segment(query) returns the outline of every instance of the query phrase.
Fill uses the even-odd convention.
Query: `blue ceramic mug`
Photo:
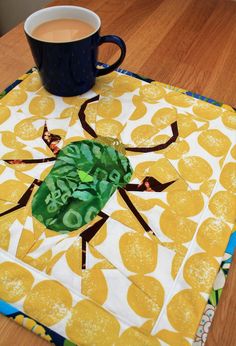
[[[101,36],[99,35],[101,23],[99,16],[93,12],[85,8],[74,6],[56,6],[40,10],[34,13],[27,18],[24,25],[24,30],[28,41],[37,67],[44,86],[50,93],[61,96],[73,96],[81,94],[89,90],[95,83],[95,77],[103,75],[111,72],[121,64],[124,59],[126,52],[126,47],[124,42],[120,37],[113,35]],[[55,19],[79,19],[91,25],[95,29],[90,35],[75,41],[65,42],[46,42],[31,35],[35,28],[44,23]],[[117,61],[109,67],[102,69],[97,69],[97,64],[98,46],[109,41],[119,46],[121,53]]]

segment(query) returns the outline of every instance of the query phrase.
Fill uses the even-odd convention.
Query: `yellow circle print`
[[[113,85],[113,92],[114,96],[120,96],[125,93],[128,92],[132,92],[136,89],[140,87],[142,84],[141,80],[125,75],[120,75],[114,80]]]
[[[32,117],[32,118],[21,120],[15,127],[15,134],[19,137],[24,140],[33,140],[42,135],[43,129],[43,125],[41,128],[37,129],[34,125],[34,121],[36,121],[35,117]]]
[[[157,245],[153,241],[148,238],[143,236],[136,232],[129,232],[122,235],[120,239],[119,245],[121,257],[124,265],[127,269],[131,272],[142,274],[153,272],[155,270],[157,263]]]
[[[101,119],[96,122],[96,134],[101,136],[108,137],[112,137],[117,138],[121,132],[123,128],[123,126],[119,121],[112,119]]]
[[[231,142],[228,137],[218,130],[214,129],[210,129],[212,130],[206,130],[201,133],[198,137],[198,143],[208,152],[212,155],[217,157],[225,155],[229,149]]]
[[[4,262],[0,264],[0,298],[10,303],[14,303],[18,301],[24,297],[29,292],[34,281],[34,277],[29,271],[17,264],[12,262]]]
[[[231,150],[231,155],[236,161],[236,146],[235,144]]]
[[[26,101],[27,97],[27,93],[24,90],[20,89],[14,89],[8,93],[1,99],[1,103],[4,105],[9,106],[18,106],[22,104]]]
[[[57,281],[53,280],[44,280],[35,285],[26,298],[24,302],[23,308],[25,313],[39,321],[39,322],[48,326],[51,326],[57,323],[65,317],[72,304],[72,298],[68,290],[61,284]]]
[[[11,112],[10,112],[9,108],[3,105],[0,105],[0,124],[4,123],[10,116]]]
[[[175,191],[168,192],[167,196],[167,200],[172,210],[178,214],[182,216],[193,216],[199,214],[202,209],[204,205],[204,201],[202,196],[200,192],[191,190],[192,191],[177,191],[179,190]]]
[[[236,193],[236,163],[234,162],[230,162],[225,165],[221,173],[220,178],[220,182],[223,187],[229,191]]]
[[[19,85],[20,88],[30,92],[34,92],[38,90],[42,87],[42,83],[38,73],[31,73],[31,75],[27,76],[27,78],[22,81]]]
[[[71,270],[75,273],[79,275],[81,275],[82,265],[82,249],[81,238],[77,239],[76,239],[66,252],[65,256],[66,256],[67,263]]]
[[[131,134],[131,137],[134,143],[138,146],[147,141],[154,136],[157,132],[156,128],[154,126],[150,125],[140,125],[133,130]],[[144,145],[147,146],[149,145]]]
[[[128,227],[142,234],[145,232],[143,228],[137,220],[133,214],[130,210],[117,210],[111,214],[111,219],[112,217],[115,221],[116,220],[122,224],[123,224]],[[145,219],[144,215],[141,214],[141,216]]]
[[[205,220],[204,220],[199,229],[197,235],[197,241],[200,246],[210,255],[215,256],[222,256],[226,247],[228,240],[228,238],[231,232],[231,228],[225,223],[222,220],[213,218],[209,218]]]
[[[151,84],[147,84],[142,86],[141,85],[139,93],[140,95],[143,99],[143,101],[150,103],[157,103],[155,102],[163,97],[164,97],[165,93],[166,93],[164,88],[160,86]]]
[[[10,243],[10,239],[9,224],[6,222],[2,223],[2,220],[1,222],[1,231],[0,244],[0,248],[6,251],[7,251]]]
[[[102,243],[106,239],[107,235],[107,228],[106,224],[104,224],[97,233],[90,241],[89,244],[93,245],[91,246],[96,246]]]
[[[176,253],[176,255],[175,255],[172,263],[171,274],[173,279],[175,279],[178,273],[184,259],[186,254],[187,250],[184,246],[182,249],[183,252]]]
[[[140,164],[136,166],[136,169],[140,167],[140,171],[142,177],[148,176],[149,175],[155,178],[159,181],[163,183],[178,179],[179,177],[177,172],[170,162],[165,158],[162,158],[156,161],[147,161]],[[146,162],[149,164],[145,166]],[[144,170],[141,170],[142,166]]]
[[[115,344],[115,346],[160,346],[160,344],[157,338],[153,336],[149,335],[148,336],[142,333],[142,331],[137,328],[133,327],[129,327],[131,328],[126,329],[123,333],[119,338]]]
[[[230,128],[232,129],[236,129],[236,113],[234,112],[227,111],[222,114],[222,120],[225,126]]]
[[[174,328],[178,331],[183,333],[183,336],[191,337],[193,338],[199,323],[199,317],[202,312],[206,304],[205,300],[197,291],[190,289],[184,289],[176,294],[171,300],[167,307],[167,314],[169,321]]]
[[[75,305],[72,309],[72,313],[70,318],[67,323],[66,328],[66,334],[71,340],[77,344],[82,345],[105,346],[109,346],[113,345],[117,338],[119,334],[120,326],[116,318],[101,307],[88,300],[82,300]]]
[[[188,152],[190,148],[189,149],[189,144],[184,140],[173,143],[170,147],[169,147],[166,149],[164,154],[167,159],[173,160],[177,160],[181,158],[182,156]]]
[[[2,134],[2,136],[1,140],[4,145],[5,146],[9,148],[15,149],[19,149],[25,147],[25,145],[20,142],[19,141],[14,133],[10,131],[4,131],[0,134]]]
[[[27,186],[23,183],[21,181],[15,180],[11,180],[11,179],[6,181],[1,184],[0,197],[1,199],[5,200],[6,197],[9,201],[17,203],[27,189]]]
[[[200,101],[198,101],[196,105],[193,106],[193,112],[198,116],[203,118],[207,120],[211,120],[215,119],[221,115],[222,113],[222,111],[220,107],[212,105],[212,104],[206,102]]]
[[[103,273],[100,269],[92,269],[88,270],[83,270],[82,274],[82,278],[81,293],[86,296],[102,305],[105,301],[107,299],[108,289],[107,285],[106,280]]]
[[[165,97],[165,100],[169,103],[175,106],[182,107],[190,107],[195,101],[190,97],[186,95],[179,92],[174,91],[170,91]]]
[[[163,108],[157,111],[156,111],[151,120],[154,126],[160,130],[165,128],[175,122],[177,118],[177,113],[175,109],[173,108]]]
[[[164,329],[157,333],[156,336],[170,346],[190,346],[189,342],[185,339],[184,338],[182,333],[178,333],[174,332]]]
[[[205,180],[210,178],[213,172],[211,167],[209,163],[204,159],[198,156],[189,156],[179,160],[178,164],[178,168],[181,176],[186,180],[192,183],[200,183],[204,181]]]
[[[29,105],[29,110],[31,114],[43,117],[53,112],[53,111],[55,107],[55,103],[52,97],[48,96],[35,96],[31,101]]]
[[[161,215],[160,220],[160,225],[161,229],[166,236],[175,241],[183,243],[187,242],[191,240],[196,230],[197,224],[193,221],[183,216],[178,215],[174,211],[166,209]]]
[[[77,106],[75,107],[80,107],[86,100],[86,98],[83,98],[79,96],[73,96],[71,97],[63,97],[63,101],[67,104]]]
[[[1,159],[6,160],[20,160],[29,159],[33,158],[33,156],[29,151],[22,149],[15,148],[17,149],[13,151],[8,153],[4,154]]]
[[[212,180],[208,180],[202,183],[202,185],[200,187],[200,191],[204,193],[205,193],[209,198],[213,190],[216,183],[216,180],[214,179],[210,179]]]
[[[164,300],[164,290],[160,282],[156,279],[149,276],[141,275],[129,276],[129,279],[135,283],[129,287],[127,297],[128,302],[131,308],[139,315],[146,318],[157,318],[162,307]]]
[[[119,116],[122,110],[122,105],[120,100],[111,98],[112,97],[103,97],[98,101],[97,108],[98,115],[104,118],[109,118],[107,119],[114,118],[115,118]]]
[[[227,222],[233,223],[235,222],[236,210],[236,196],[230,192],[226,191],[218,191],[211,199],[209,203],[209,208],[214,215],[226,221]]]
[[[192,133],[197,130],[197,126],[195,122],[189,117],[189,115],[182,114],[178,114],[177,121],[178,119],[178,128],[180,137],[186,138],[188,136]]]
[[[219,265],[215,258],[211,256],[206,253],[198,253],[193,255],[189,258],[185,264],[184,269],[184,273],[183,271],[184,278],[189,285],[198,290],[204,292],[208,293],[211,289],[215,278],[219,268]]]

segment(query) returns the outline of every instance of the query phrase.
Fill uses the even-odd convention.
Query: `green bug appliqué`
[[[93,140],[81,140],[83,141],[73,142],[62,149],[57,157],[56,163],[38,190],[33,199],[32,206],[32,214],[36,218],[48,228],[57,231],[72,231],[79,228],[93,220],[95,216],[99,213],[116,190],[125,186],[131,180],[132,170],[128,158],[110,146],[98,142]]]

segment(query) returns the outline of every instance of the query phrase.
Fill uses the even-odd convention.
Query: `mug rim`
[[[93,35],[98,32],[101,26],[101,20],[99,16],[94,12],[91,10],[84,7],[79,6],[67,5],[62,5],[60,6],[53,6],[41,9],[32,13],[32,14],[27,17],[24,23],[24,30],[26,34],[27,35],[31,38],[40,42],[42,42],[52,44],[68,44],[76,42],[81,41]],[[88,35],[78,39],[69,41],[62,41],[56,42],[54,41],[42,40],[32,35],[32,34],[28,29],[27,27],[29,24],[36,16],[42,14],[40,13],[52,12],[56,9],[67,9],[65,8],[73,10],[81,10],[88,13],[88,14],[92,15],[96,18],[98,22],[98,26],[89,34]],[[41,24],[42,24],[48,21],[46,20],[41,22]]]

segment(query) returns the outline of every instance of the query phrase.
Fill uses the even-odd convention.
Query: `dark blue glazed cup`
[[[34,59],[44,86],[50,93],[61,96],[73,96],[82,94],[91,89],[95,82],[96,77],[110,73],[120,65],[124,59],[126,52],[126,47],[124,42],[120,37],[113,35],[99,36],[101,22],[99,16],[93,12],[85,8],[74,6],[56,6],[40,10],[34,13],[27,18],[24,25],[24,30]],[[67,42],[47,42],[36,38],[31,34],[36,27],[45,22],[57,19],[66,19],[78,19],[86,22],[94,27],[94,31],[89,35],[79,40]],[[119,46],[121,53],[117,61],[109,67],[102,69],[97,69],[98,46],[109,41]]]

